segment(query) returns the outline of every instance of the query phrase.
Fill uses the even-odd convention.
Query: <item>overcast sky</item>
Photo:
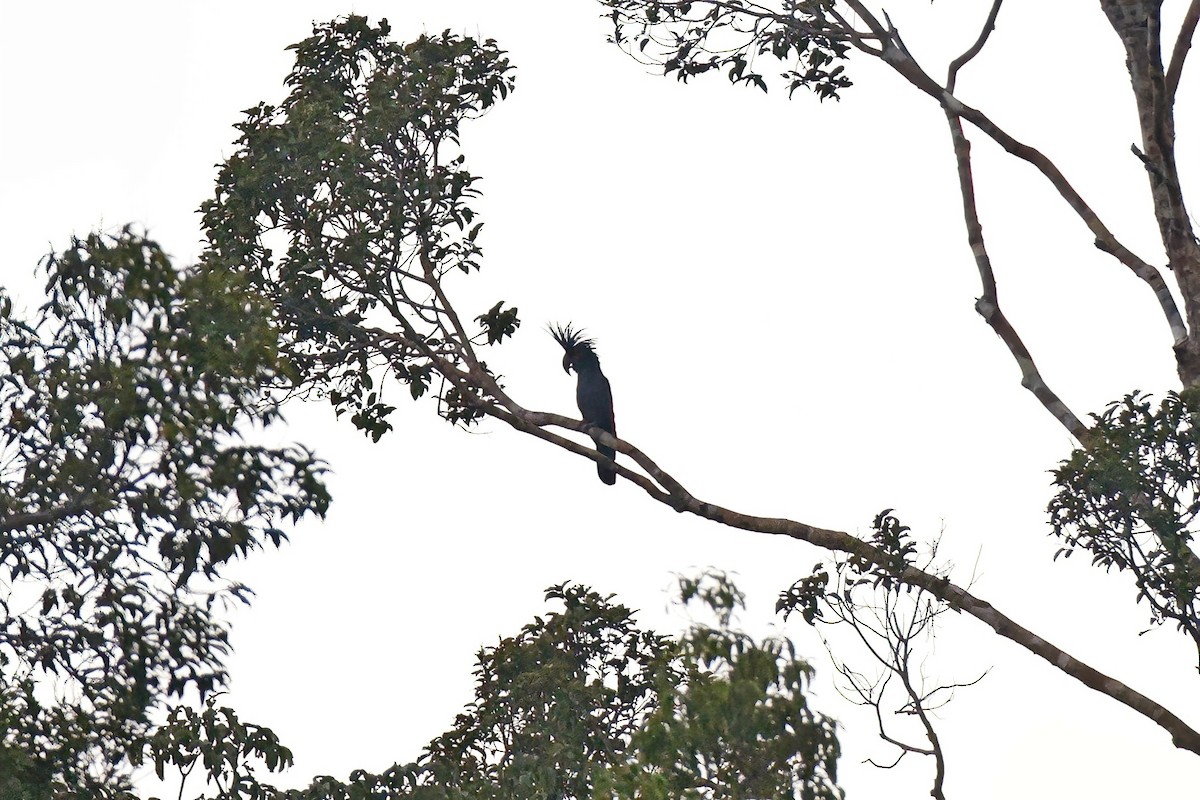
[[[487,355],[522,405],[574,415],[573,389],[544,323],[571,321],[593,334],[614,392],[620,431],[701,498],[747,513],[780,516],[865,535],[875,513],[892,506],[923,540],[940,534],[955,577],[1030,629],[1200,726],[1194,647],[1168,628],[1149,632],[1129,579],[1091,571],[1084,556],[1055,564],[1045,514],[1051,470],[1073,447],[1067,434],[1022,387],[1011,356],[972,308],[980,287],[964,234],[947,130],[937,105],[876,64],[858,58],[848,67],[855,84],[840,103],[732,87],[717,77],[688,86],[654,75],[605,42],[606,27],[595,2],[98,2],[11,1],[0,34],[0,280],[36,308],[34,266],[43,253],[91,230],[143,224],[184,266],[201,250],[197,205],[211,194],[216,164],[231,155],[240,110],[281,99],[293,44],[320,22],[351,12],[390,19],[397,39],[444,30],[495,38],[517,66],[517,92],[463,132],[468,164],[482,179],[484,271],[447,287],[470,318],[502,299],[519,307],[524,324],[515,340]],[[232,704],[245,719],[273,727],[297,757],[282,785],[412,760],[471,697],[473,654],[543,611],[542,589],[565,579],[586,583],[637,609],[642,624],[673,632],[683,621],[666,607],[673,574],[712,565],[736,573],[750,600],[745,626],[790,634],[828,678],[821,642],[797,619],[784,625],[771,613],[776,595],[826,554],[802,543],[736,531],[670,512],[624,481],[610,488],[596,480],[593,464],[492,423],[468,434],[437,420],[431,403],[406,403],[399,388],[394,432],[373,445],[323,406],[291,408],[284,437],[307,443],[330,462],[335,505],[324,524],[304,524],[281,553],[259,553],[238,574],[259,592],[254,608],[235,617]],[[946,618],[927,670],[955,682],[992,672],[940,713],[951,798],[1194,798],[1200,766],[1153,724],[1063,675],[970,618]],[[1039,176],[975,134],[978,199],[1005,307],[1051,384],[1081,416],[1136,388],[1159,393],[1176,387],[1169,333],[1147,288],[1106,255]],[[1122,50],[1094,0],[1009,0],[988,49],[960,77],[958,95],[1052,157],[1125,243],[1152,263],[1162,263],[1142,170],[1128,148],[1137,136]],[[859,763],[888,756],[869,714],[849,706],[821,679],[811,703],[842,721],[842,780],[851,798],[927,796],[933,764],[910,760],[888,773]],[[988,7],[984,0],[894,0],[885,7],[932,75],[972,41]],[[1190,62],[1179,96],[1179,140],[1194,141],[1200,66]],[[1179,150],[1185,179],[1195,177],[1197,146]],[[1172,21],[1185,3],[1167,0]]]

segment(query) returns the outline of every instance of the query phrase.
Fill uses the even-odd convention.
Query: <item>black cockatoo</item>
[[[573,368],[577,376],[577,404],[583,420],[616,437],[614,410],[610,384],[602,372],[594,347],[594,340],[583,337],[583,330],[575,331],[571,325],[551,327],[550,331],[554,338],[564,348],[563,369],[569,374]],[[617,479],[614,467],[598,464],[597,471],[600,478],[605,484],[613,485]],[[616,457],[612,447],[597,445],[599,453],[611,459]]]

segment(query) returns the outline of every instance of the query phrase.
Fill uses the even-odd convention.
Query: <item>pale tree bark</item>
[[[1185,203],[1175,159],[1174,99],[1200,11],[1200,3],[1191,3],[1176,41],[1170,66],[1164,71],[1161,49],[1161,2],[1102,0],[1100,4],[1121,41],[1126,53],[1126,63],[1133,89],[1142,141],[1131,148],[1145,166],[1155,215],[1169,268],[1173,270],[1184,300],[1189,335],[1175,347],[1181,381],[1186,388],[1200,384],[1200,252]]]
[[[1080,442],[1087,437],[1087,427],[1047,385],[1028,350],[1001,310],[997,286],[976,205],[973,170],[970,155],[971,145],[963,129],[961,117],[947,107],[945,111],[952,138],[968,240],[979,271],[983,293],[976,303],[976,309],[1007,346],[1022,372],[1022,383],[1063,426]],[[950,64],[944,92],[952,96],[959,71],[981,52],[995,25],[1003,0],[995,0],[980,34],[974,43]]]
[[[994,2],[978,40],[962,55],[951,64],[946,84],[940,84],[925,71],[904,45],[899,32],[890,22],[881,22],[861,1],[846,0],[868,29],[856,32],[850,40],[859,50],[880,58],[914,86],[940,102],[952,131],[969,239],[980,272],[984,291],[976,308],[999,334],[1022,370],[1022,382],[1063,426],[1082,442],[1086,440],[1085,429],[1077,415],[1066,408],[1041,377],[1029,352],[1000,312],[995,285],[975,207],[968,141],[961,126],[964,120],[1014,156],[1034,166],[1067,203],[1094,236],[1096,247],[1111,255],[1143,281],[1153,293],[1168,324],[1177,358],[1181,380],[1188,386],[1200,375],[1193,370],[1189,324],[1181,314],[1161,271],[1122,244],[1061,171],[1045,154],[1013,137],[981,111],[963,103],[954,93],[958,71],[981,51],[994,25],[1003,0]],[[1200,309],[1200,295],[1195,305]]]

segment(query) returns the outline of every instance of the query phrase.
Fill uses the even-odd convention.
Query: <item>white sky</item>
[[[976,593],[1040,635],[1200,725],[1194,648],[1168,628],[1148,633],[1128,579],[1092,573],[1084,555],[1056,565],[1045,519],[1050,470],[1072,447],[1068,436],[1023,388],[1008,352],[972,308],[980,289],[963,231],[948,135],[940,109],[875,63],[856,58],[842,103],[733,87],[716,77],[686,87],[647,72],[604,41],[606,26],[593,2],[68,2],[9,2],[0,31],[0,280],[37,306],[33,264],[72,235],[139,222],[184,264],[199,253],[198,203],[211,194],[216,164],[230,155],[240,109],[281,99],[293,43],[310,34],[311,23],[350,12],[388,18],[398,39],[444,29],[496,38],[518,67],[516,94],[463,133],[469,166],[483,178],[484,272],[449,288],[470,317],[503,299],[520,307],[525,325],[516,339],[488,356],[523,406],[573,414],[573,379],[561,373],[559,348],[541,329],[547,321],[574,321],[594,334],[615,395],[620,431],[702,498],[736,509],[863,533],[878,510],[892,506],[921,538],[945,529],[943,550],[964,582],[978,559]],[[735,531],[670,512],[624,481],[610,489],[596,480],[592,464],[493,424],[466,434],[437,420],[429,403],[407,403],[399,388],[394,432],[374,446],[321,406],[293,409],[286,436],[312,446],[331,463],[335,505],[326,523],[303,525],[283,552],[258,555],[240,574],[259,592],[255,608],[236,617],[232,703],[245,719],[272,726],[297,757],[282,785],[412,760],[470,699],[474,651],[514,632],[543,608],[541,590],[568,578],[617,595],[650,627],[678,628],[665,606],[672,573],[712,565],[737,573],[752,605],[742,622],[759,632],[776,623],[829,676],[820,643],[799,619],[782,626],[771,614],[775,596],[825,555],[805,544]],[[954,681],[993,671],[941,713],[950,798],[1194,798],[1200,764],[1148,721],[1073,681],[971,619],[947,619],[929,670]],[[1159,392],[1176,386],[1167,327],[1145,285],[1091,246],[1089,234],[1042,179],[976,135],[977,190],[1004,306],[1053,387],[1082,415],[1135,388]],[[1095,1],[1009,0],[988,49],[960,77],[959,96],[1052,157],[1126,243],[1154,264],[1162,261],[1140,166],[1128,150],[1136,134],[1123,54]],[[926,797],[933,765],[912,760],[887,773],[858,762],[888,756],[867,713],[847,706],[822,679],[811,702],[844,722],[842,780],[850,797]],[[932,75],[975,38],[986,0],[895,0],[885,6]],[[1194,177],[1198,66],[1190,63],[1180,93],[1180,159],[1185,178]],[[1182,14],[1182,0],[1167,0],[1171,20]]]

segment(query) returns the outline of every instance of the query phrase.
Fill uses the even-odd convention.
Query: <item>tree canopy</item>
[[[370,796],[442,799],[531,797],[546,798],[638,797],[643,798],[841,798],[836,784],[838,749],[834,721],[810,709],[805,692],[813,670],[787,638],[755,639],[734,625],[745,598],[725,574],[708,573],[679,581],[676,604],[700,606],[711,620],[696,620],[676,639],[638,628],[631,610],[588,588],[564,583],[546,590],[546,600],[562,606],[522,628],[519,633],[480,650],[477,659],[475,697],[447,732],[432,741],[417,761],[377,774],[358,772],[345,782],[329,777],[317,778],[307,790],[283,793],[292,800]]]
[[[1200,754],[1200,733],[1168,706],[1076,657],[980,597],[888,510],[876,515],[869,536],[726,508],[701,498],[640,447],[571,417],[525,408],[516,390],[483,359],[484,348],[506,344],[522,323],[509,298],[479,300],[461,287],[482,265],[477,179],[467,168],[459,131],[514,89],[513,68],[496,43],[446,32],[396,44],[387,23],[352,16],[319,25],[297,46],[286,99],[246,111],[235,153],[220,168],[215,195],[202,206],[207,249],[196,267],[177,272],[154,243],[133,232],[86,238],[47,262],[49,302],[32,322],[18,321],[7,298],[2,304],[7,471],[0,508],[6,570],[3,714],[12,720],[0,754],[23,792],[124,790],[124,768],[142,762],[208,771],[223,796],[272,796],[244,764],[286,765],[291,757],[268,729],[242,722],[211,699],[224,684],[228,634],[219,607],[247,597],[246,587],[221,581],[229,562],[284,537],[279,521],[326,511],[320,464],[304,448],[263,448],[243,443],[253,426],[274,421],[285,398],[321,398],[377,443],[393,442],[394,385],[460,428],[495,421],[607,468],[672,510],[745,531],[792,538],[827,551],[827,560],[781,595],[779,608],[814,624],[846,622],[868,647],[886,676],[875,684],[833,655],[846,686],[880,715],[880,735],[902,751],[935,756],[934,796],[942,796],[945,763],[930,713],[941,691],[914,682],[913,641],[946,610],[970,616],[1073,679],[1164,730],[1178,749]],[[946,121],[970,258],[981,282],[976,308],[1011,356],[1033,398],[1072,439],[1075,450],[1056,468],[1048,521],[1066,556],[1085,550],[1096,566],[1128,575],[1153,624],[1168,622],[1197,644],[1200,564],[1195,553],[1198,385],[1200,381],[1200,259],[1176,159],[1175,102],[1200,5],[1191,2],[1178,29],[1165,32],[1159,3],[1099,3],[1126,53],[1140,139],[1131,149],[1145,171],[1162,254],[1138,255],[1055,162],[958,96],[959,74],[982,53],[1002,10],[997,0],[942,77],[908,46],[890,17],[854,0],[765,4],[703,0],[601,0],[615,45],[685,82],[710,72],[758,89],[810,90],[826,101],[852,93],[853,59],[874,58],[938,106]],[[387,772],[321,780],[292,796],[690,796],[837,796],[833,723],[809,709],[802,691],[812,672],[783,639],[760,643],[728,629],[737,591],[719,579],[714,593],[695,583],[683,592],[708,597],[721,622],[671,641],[638,631],[627,611],[585,588],[562,583],[547,594],[566,607],[480,654],[476,701],[419,761]],[[1103,253],[1131,275],[1159,311],[1181,388],[1157,401],[1134,389],[1091,416],[1065,402],[1004,310],[977,200],[972,143],[986,138],[1039,175]],[[893,679],[903,688],[901,713],[919,716],[928,746],[891,738],[882,717],[883,693]],[[68,686],[50,704],[36,695],[47,676]],[[177,699],[191,691],[206,702],[186,706]],[[779,85],[763,65],[780,61]]]
[[[128,789],[126,766],[160,714],[185,695],[210,696],[225,685],[229,605],[247,601],[248,588],[221,577],[229,562],[287,538],[279,525],[325,511],[329,502],[319,461],[302,447],[269,448],[246,442],[251,426],[269,423],[279,415],[264,390],[283,370],[265,308],[239,277],[206,271],[177,272],[158,245],[128,228],[116,236],[93,234],[46,261],[48,302],[28,322],[17,315],[12,297],[0,297],[0,402],[4,459],[0,482],[0,677],[0,714],[5,722],[4,746],[35,787],[89,796]]]
[[[206,263],[239,272],[269,298],[295,370],[291,391],[322,395],[376,440],[388,430],[390,412],[377,387],[394,375],[418,398],[435,382],[438,412],[449,422],[468,425],[489,417],[569,451],[600,462],[607,458],[554,430],[586,432],[631,461],[616,461],[618,473],[663,504],[731,527],[793,537],[874,567],[987,625],[1086,685],[1134,709],[1168,731],[1176,745],[1200,753],[1200,735],[1164,706],[1064,652],[979,597],[879,542],[793,520],[758,517],[702,501],[637,447],[568,417],[526,409],[509,393],[479,354],[480,347],[500,342],[520,324],[514,308],[504,312],[502,303],[475,317],[478,328],[468,328],[449,295],[451,279],[479,269],[478,217],[468,204],[474,181],[457,146],[460,125],[505,96],[512,85],[511,66],[494,44],[444,34],[401,46],[386,42],[388,27],[352,17],[315,28],[314,36],[296,47],[297,65],[287,82],[292,91],[281,107],[259,105],[241,125],[241,151],[222,167],[216,198],[203,207],[211,246]],[[968,234],[984,286],[977,308],[1008,347],[1023,372],[1023,383],[1086,450],[1098,436],[1049,389],[1021,339],[999,310],[994,279],[974,204],[972,162],[962,123],[968,122],[1040,171],[1096,235],[1096,244],[1148,282],[1173,327],[1181,380],[1192,383],[1191,348],[1173,299],[1159,271],[1121,246],[1052,163],[952,95],[958,73],[985,45],[1000,5],[995,3],[976,42],[951,64],[946,81],[939,85],[923,71],[891,25],[852,2],[862,27],[839,14],[834,3],[791,4],[776,11],[755,5],[632,0],[613,4],[614,40],[644,54],[654,41],[664,52],[663,69],[686,77],[726,65],[735,84],[746,80],[739,53],[805,58],[822,67],[854,50],[882,60],[943,106],[949,123]],[[1149,559],[1183,558],[1185,567],[1167,566],[1185,596],[1199,575],[1186,533],[1153,549]],[[1178,221],[1162,228],[1175,275],[1185,280],[1195,253],[1172,232]],[[1145,137],[1163,139],[1173,95],[1159,97],[1160,112],[1143,119]],[[1158,175],[1173,175],[1167,163],[1150,173],[1159,215],[1172,215],[1174,190],[1163,190]],[[813,72],[813,88],[830,98],[847,85],[840,70]],[[720,49],[709,37],[741,35],[731,49]],[[1093,537],[1074,537],[1076,546],[1098,541]],[[402,113],[386,112],[394,97]]]

